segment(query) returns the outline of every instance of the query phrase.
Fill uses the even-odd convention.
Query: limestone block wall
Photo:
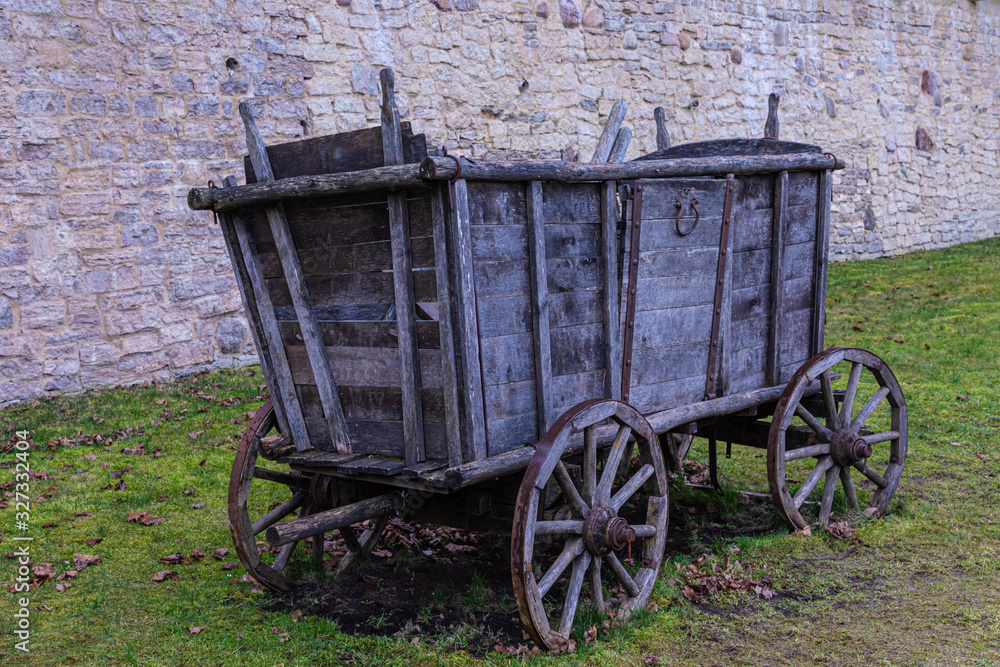
[[[821,144],[850,165],[836,176],[831,252],[838,258],[865,258],[993,236],[1000,227],[997,160],[1000,117],[1000,5],[996,0],[719,2],[715,0],[665,2],[457,0],[0,0],[0,405],[41,394],[168,377],[195,369],[251,361],[254,354],[222,240],[209,214],[186,210],[186,190],[231,173],[242,177],[243,138],[235,106],[253,97],[260,126],[270,143],[377,124],[377,67],[392,66],[398,73],[400,106],[428,142],[468,156],[518,155],[588,157],[612,102],[625,98],[635,135],[629,157],[654,150],[653,107],[666,107],[673,142],[761,134],[768,92],[782,92],[782,138]]]

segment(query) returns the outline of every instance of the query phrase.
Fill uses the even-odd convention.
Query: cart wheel
[[[269,400],[254,415],[238,446],[231,474],[228,498],[229,522],[237,554],[248,573],[272,590],[283,592],[293,588],[296,582],[288,576],[287,565],[298,541],[283,545],[273,558],[263,541],[263,533],[278,522],[331,508],[337,504],[338,496],[335,478],[323,475],[308,475],[298,476],[264,467],[267,458],[275,458],[264,446],[270,433],[278,428],[272,405]],[[351,526],[340,530],[349,551],[340,560],[333,574],[339,574],[368,555],[384,529],[388,517],[376,516],[370,518],[370,527],[357,536]],[[315,567],[321,567],[323,556],[324,534],[312,535],[311,554]]]
[[[907,416],[904,396],[894,375],[882,359],[867,350],[841,347],[828,349],[806,362],[793,376],[778,403],[772,419],[768,444],[768,472],[770,489],[774,502],[790,527],[802,530],[807,524],[800,511],[815,488],[822,487],[819,515],[819,524],[825,526],[829,521],[838,481],[842,484],[845,501],[853,508],[859,508],[858,491],[871,495],[866,514],[881,516],[886,511],[902,475],[907,449]],[[810,442],[795,449],[786,449],[786,433],[797,415],[813,433]],[[815,415],[801,403],[808,388],[818,379],[821,389],[812,407],[819,405],[824,414]],[[794,494],[788,489],[793,480],[801,480]],[[852,475],[860,480],[857,490]]]
[[[539,442],[518,493],[512,532],[512,579],[521,619],[534,642],[548,651],[568,648],[584,580],[588,580],[591,602],[596,609],[622,619],[645,604],[655,583],[665,546],[668,517],[668,482],[662,454],[653,430],[642,415],[624,402],[600,399],[579,404],[561,416]],[[565,520],[543,520],[538,516],[544,490],[553,477],[572,512]],[[609,435],[617,431],[601,472],[598,467],[598,428],[611,419]],[[542,573],[541,553],[535,553],[535,544],[551,540],[563,546],[558,556]],[[572,450],[578,457],[582,448],[581,485],[578,489],[565,463]],[[631,462],[634,445],[639,447],[638,470],[619,483],[617,472]],[[622,593],[605,601],[602,570],[611,572],[609,587],[619,587]],[[557,582],[566,571],[569,575],[566,590],[555,596]],[[550,626],[549,613],[561,613],[557,627]],[[636,502],[635,494],[641,489],[646,499],[645,506]],[[582,430],[582,443],[577,441]]]

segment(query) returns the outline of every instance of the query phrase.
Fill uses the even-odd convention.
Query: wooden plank
[[[788,202],[788,172],[781,172],[773,179],[775,188],[770,259],[770,288],[768,314],[767,375],[767,382],[772,385],[779,383],[779,369],[781,365],[781,350],[784,294],[783,285],[785,270],[785,243],[784,238],[786,225],[785,212]]]
[[[607,362],[605,339],[605,329],[601,323],[551,329],[551,374],[557,376],[603,369]]]
[[[332,347],[362,347],[397,348],[396,321],[322,321],[322,312],[317,312],[317,318],[324,345]],[[442,342],[439,332],[439,321],[417,321],[416,326],[417,341],[419,349],[442,349]],[[301,336],[297,320],[287,321],[279,321],[279,327],[284,345],[289,347],[303,346],[304,342]]]
[[[668,249],[710,248],[718,248],[722,220],[721,209],[706,212],[698,218],[698,224],[692,232],[685,236],[679,236],[676,231],[676,210],[668,217],[652,218],[645,215],[645,205],[644,203],[643,227],[640,237],[640,252]],[[682,228],[687,229],[693,225],[695,220],[694,216],[684,215],[680,221]],[[699,203],[699,209],[703,208]]]
[[[279,390],[270,350],[265,341],[263,326],[246,261],[243,255],[237,238],[231,213],[220,214],[220,226],[236,279],[244,310],[249,320],[251,332],[260,362],[263,374],[269,390],[280,433],[290,433],[281,394]],[[236,186],[236,178],[228,175],[223,182],[226,187]]]
[[[780,97],[778,93],[772,92],[768,98],[768,113],[764,130],[764,138],[776,140],[779,138],[779,121],[778,108]]]
[[[442,186],[438,186],[432,195],[432,212],[435,248],[437,289],[439,297],[439,340],[442,353],[442,397],[446,417],[447,433],[448,464],[454,467],[463,463],[460,423],[460,407],[458,393],[458,372],[456,358],[450,279],[450,269],[448,259],[447,226],[444,208]],[[417,323],[417,338],[419,346],[421,340],[420,331],[422,323]]]
[[[404,461],[397,458],[392,458],[377,456],[366,456],[341,463],[338,466],[338,472],[351,475],[358,474],[373,474],[377,475],[390,476],[402,473],[404,469],[407,465]]]
[[[487,386],[512,382],[531,380],[537,376],[533,352],[534,337],[532,333],[520,333],[515,335],[482,339],[480,344],[483,374],[483,384]]]
[[[720,251],[725,261],[725,268],[723,272],[723,282],[722,297],[719,304],[720,309],[718,334],[717,371],[715,390],[716,396],[722,396],[728,393],[732,369],[728,357],[728,350],[731,343],[731,336],[733,308],[733,242],[732,224],[730,223],[725,245]]]
[[[555,419],[553,411],[551,391],[552,367],[548,288],[546,234],[546,226],[542,217],[543,211],[543,193],[542,182],[532,181],[527,184],[526,199],[526,217],[528,224],[530,242],[528,244],[530,263],[532,303],[532,330],[537,419],[537,436],[541,438]]]
[[[487,386],[485,394],[486,398],[486,414],[488,420],[501,419],[527,414],[534,414],[537,408],[535,386],[534,379],[530,380]]]
[[[640,278],[637,283],[636,312],[651,311],[713,304],[715,274],[707,274],[680,276],[671,276],[659,278]]]
[[[454,241],[454,259],[456,266],[456,278],[455,291],[458,318],[456,322],[462,363],[463,394],[466,419],[465,454],[464,459],[467,463],[487,458],[487,445],[484,418],[484,405],[479,331],[477,318],[476,285],[470,231],[470,218],[467,182],[460,178],[452,185],[454,208],[451,212],[451,237]]]
[[[622,367],[622,354],[619,324],[620,313],[618,228],[620,217],[617,195],[617,182],[604,182],[602,186],[601,218],[602,296],[602,313],[606,370],[605,387],[605,396],[617,400],[621,399]]]
[[[680,308],[640,311],[635,315],[635,333],[634,348],[653,348],[669,345],[707,340],[711,332],[713,303],[710,301],[702,305]]]
[[[311,451],[285,456],[278,459],[278,463],[290,465],[311,466],[337,466],[348,461],[354,460],[362,457],[363,455],[354,453],[348,454],[344,454],[319,450],[311,450]]]
[[[473,226],[486,225],[518,225],[523,227],[526,223],[525,212],[525,190],[522,182],[473,182],[467,184],[467,195],[469,203],[469,224]]]
[[[314,307],[363,305],[368,304],[392,304],[394,300],[394,274],[389,271],[378,273],[351,273],[331,275],[321,275],[301,276],[304,288],[313,297],[311,301]],[[413,279],[414,299],[421,302],[437,302],[435,271],[431,270],[421,269],[412,272]],[[268,288],[275,306],[295,305],[287,277],[268,279]]]
[[[814,270],[815,297],[814,297],[810,354],[815,355],[824,349],[824,333],[826,317],[827,276],[829,257],[829,238],[830,210],[832,195],[832,172],[828,170],[820,173],[819,180],[819,201],[817,209],[816,228],[816,240]]]
[[[543,214],[546,224],[557,223],[599,223],[601,219],[600,208],[600,190],[598,184],[588,183],[565,183],[557,181],[547,181],[544,186],[543,201]]]
[[[347,423],[355,453],[362,454],[373,454],[383,456],[401,458],[405,455],[403,421],[347,419]],[[425,450],[429,459],[442,459],[447,457],[446,425],[442,423],[423,422]],[[324,419],[306,418],[306,423],[315,444],[330,446]]]
[[[332,443],[342,453],[350,453],[350,441],[335,384],[312,308],[312,301],[299,265],[295,247],[280,205],[266,207],[266,213],[282,264],[288,286],[299,320],[300,326],[319,389]],[[239,108],[246,130],[246,142],[255,173],[260,181],[274,181],[274,176],[270,167],[263,139],[257,129],[248,104],[241,103]]]
[[[705,376],[703,368],[700,374],[692,377],[655,384],[634,387],[630,391],[630,404],[642,413],[647,414],[680,406],[700,401],[704,397],[705,383]]]
[[[516,224],[506,225],[493,224],[489,225],[474,225],[470,228],[473,245],[473,257],[477,260],[498,261],[524,260],[528,253],[528,233],[527,226],[523,224]]]
[[[604,370],[597,370],[583,373],[579,373],[553,377],[553,403],[555,412],[559,414],[582,401],[602,397],[604,389]]]
[[[484,298],[481,294],[478,302],[479,326],[480,333],[483,339],[529,332],[533,330],[530,297],[522,295],[506,297]]]
[[[712,270],[716,267],[718,255],[718,245],[708,247],[686,248],[664,248],[642,251],[639,255],[640,275],[644,278],[651,278],[681,276],[711,275]]]
[[[490,456],[496,456],[533,441],[537,439],[537,434],[540,428],[537,415],[534,412],[502,419],[489,419],[488,424],[490,448]]]
[[[400,387],[364,387],[349,386],[341,384],[339,388],[346,419],[383,420],[400,421],[402,413],[402,396]],[[421,395],[422,419],[427,422],[442,423],[446,422],[444,401],[441,390],[424,388]],[[305,407],[304,412],[306,417],[323,417],[315,385],[300,384],[295,387]]]
[[[347,245],[328,246],[317,248],[304,248],[297,243],[300,264],[305,275],[317,275],[347,273],[381,272],[392,268],[391,242],[387,240]],[[412,259],[413,268],[434,268],[434,241],[432,237],[411,237]],[[270,278],[282,276],[280,261],[276,253],[261,253],[261,261],[266,277]]]
[[[635,350],[633,357],[633,371],[632,382],[633,386],[651,385],[685,378],[701,374],[703,379],[708,360],[709,349],[708,330],[704,330],[704,340],[650,348],[642,347]]]
[[[666,113],[664,107],[656,107],[654,110],[654,118],[656,129],[656,135],[657,151],[662,151],[670,148],[670,143],[669,134],[666,125]]]
[[[274,311],[258,259],[255,245],[242,211],[234,211],[231,217],[233,227],[248,273],[261,322],[264,346],[268,349],[275,373],[276,386],[281,404],[284,408],[290,434],[298,451],[304,451],[312,447],[298,398],[295,392],[294,382],[284,348],[281,343],[281,334],[275,318]]]
[[[325,347],[324,350],[341,383],[346,386],[401,387],[400,363],[397,349],[388,348]],[[441,350],[419,350],[421,381],[422,387],[429,389],[438,389],[442,388],[441,365]],[[300,346],[286,349],[288,364],[296,384],[317,385],[306,348]]]
[[[821,147],[812,145],[769,139],[753,138],[751,139],[724,139],[681,144],[637,158],[637,160],[656,160],[686,158],[697,158],[743,156],[773,156],[800,153],[821,153]],[[720,173],[733,170],[720,168]]]
[[[415,324],[416,318],[407,204],[405,192],[393,192],[388,195],[394,293],[401,374],[406,463],[412,465],[423,461],[425,457],[423,437],[419,362]],[[382,91],[381,122],[385,166],[401,165],[404,161],[399,113],[395,100],[393,70],[384,67],[379,73]]]
[[[627,112],[627,104],[622,100],[618,100],[613,106],[610,112],[592,157],[591,162],[607,162],[611,154],[613,146],[624,119]]]
[[[564,292],[601,289],[602,276],[602,260],[598,257],[585,257],[581,258],[562,258],[550,259],[547,264],[548,274],[548,288],[550,292]]]
[[[526,296],[530,294],[530,270],[528,257],[518,260],[484,261],[476,261],[474,282],[477,298],[490,298],[508,296]]]
[[[570,258],[599,257],[602,253],[601,227],[591,223],[580,224],[548,223],[544,227],[546,258]]]

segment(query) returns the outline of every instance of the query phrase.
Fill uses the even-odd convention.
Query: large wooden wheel
[[[818,520],[823,527],[829,522],[838,485],[842,486],[844,499],[849,506],[859,509],[859,489],[868,504],[866,513],[880,517],[886,511],[901,478],[907,451],[907,415],[904,397],[896,378],[882,359],[867,350],[841,347],[828,349],[809,360],[792,377],[777,405],[770,428],[768,446],[768,474],[771,493],[778,510],[793,529],[803,529],[808,523],[801,511],[815,489],[822,488]],[[796,416],[813,432],[809,442],[795,449],[786,448],[786,434]],[[808,390],[818,379],[820,390],[818,395]],[[798,483],[794,494],[788,486]]]
[[[280,592],[292,589],[297,582],[290,572],[289,562],[300,540],[281,545],[276,554],[263,541],[265,530],[281,522],[293,520],[336,506],[338,498],[335,478],[322,475],[295,475],[280,471],[268,462],[283,454],[295,451],[294,445],[277,431],[277,422],[272,405],[269,400],[254,415],[238,446],[231,474],[228,498],[229,523],[236,551],[247,572],[267,587]],[[339,561],[333,573],[337,575],[369,554],[385,527],[387,516],[371,516],[368,527],[358,534],[349,526],[339,530],[347,546],[347,552]],[[311,536],[310,552],[314,570],[322,567],[325,538],[323,532]]]
[[[538,444],[518,493],[512,533],[512,580],[521,618],[532,639],[543,649],[558,650],[568,647],[585,579],[589,584],[590,602],[597,610],[624,618],[645,604],[656,580],[665,546],[668,518],[668,485],[662,454],[654,432],[642,415],[625,403],[604,399],[580,403],[559,418]],[[545,507],[547,493],[561,493],[566,512],[550,521],[539,516]],[[598,442],[606,436],[615,437],[599,470]],[[578,485],[569,469],[582,448]],[[606,599],[604,586],[621,592]],[[568,572],[566,588],[555,585]],[[635,446],[640,450],[633,466],[632,453]],[[559,614],[557,622],[550,624],[550,615]],[[560,548],[543,550],[543,543]],[[558,553],[546,563],[545,556]]]

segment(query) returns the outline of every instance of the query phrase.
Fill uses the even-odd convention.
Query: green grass
[[[845,560],[816,560],[841,554],[851,545],[815,530],[812,536],[789,535],[770,509],[742,502],[733,489],[767,486],[757,451],[734,447],[732,460],[721,459],[725,496],[676,490],[671,525],[704,537],[684,555],[669,555],[653,596],[660,611],[644,613],[623,629],[605,630],[594,613],[583,610],[575,628],[579,637],[596,622],[599,639],[570,656],[487,656],[491,664],[634,665],[653,655],[664,665],[1000,665],[1000,301],[1000,247],[990,241],[889,259],[835,265],[830,268],[827,344],[862,346],[882,356],[898,376],[908,399],[910,447],[902,482],[886,519],[872,521],[853,515],[861,545]],[[242,369],[192,377],[169,384],[98,391],[15,406],[0,412],[0,428],[33,430],[30,466],[53,477],[31,481],[32,560],[53,562],[62,573],[75,552],[101,555],[102,563],[84,570],[60,593],[51,581],[31,593],[32,653],[23,655],[13,649],[12,616],[17,594],[7,594],[0,612],[0,659],[6,664],[262,664],[468,665],[477,661],[460,648],[476,628],[459,629],[449,641],[343,635],[330,620],[266,612],[238,569],[223,571],[211,556],[196,564],[162,565],[157,559],[172,553],[229,547],[228,561],[235,561],[226,515],[225,498],[233,446],[244,425],[231,423],[259,405],[261,373]],[[779,595],[770,601],[739,591],[717,595],[698,607],[683,600],[673,564],[703,553],[716,560],[734,546],[755,565],[754,576],[770,576]],[[479,578],[469,590],[442,590],[426,601],[428,615],[441,604],[512,606],[510,591],[489,590]],[[74,436],[109,432],[142,423],[145,432],[123,437],[111,448],[77,441]],[[14,550],[14,501],[0,513],[1,551]],[[167,519],[156,527],[126,521],[127,513],[141,511]],[[0,577],[6,585],[16,577],[15,561],[0,557]],[[101,488],[119,482],[110,474],[131,465],[124,491]],[[177,570],[181,578],[154,584],[152,575],[163,568]],[[712,537],[711,516],[721,516],[729,537]],[[119,449],[140,445],[160,457],[122,454]],[[13,481],[13,468],[0,471],[0,482]],[[164,410],[175,416],[151,426]]]

